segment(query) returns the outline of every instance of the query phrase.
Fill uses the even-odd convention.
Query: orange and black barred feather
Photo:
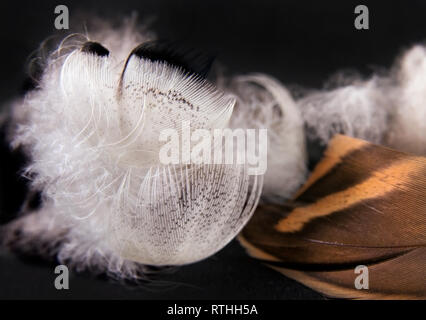
[[[262,260],[276,270],[330,297],[362,299],[426,299],[426,158],[408,154],[338,134],[331,142],[322,160],[316,167],[311,176],[292,201],[282,205],[261,205],[240,236],[240,241],[252,256]],[[355,289],[355,278],[359,275],[354,272],[357,265],[367,265],[369,273],[369,289]]]

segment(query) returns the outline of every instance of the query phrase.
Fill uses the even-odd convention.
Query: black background
[[[179,41],[207,52],[214,52],[227,74],[263,72],[274,76],[291,88],[303,87],[321,88],[327,79],[339,70],[355,70],[365,76],[389,67],[397,56],[412,44],[426,40],[426,1],[270,1],[242,1],[208,0],[179,1],[175,0],[161,1],[146,0],[132,1],[2,1],[0,5],[0,33],[1,45],[0,102],[2,106],[18,94],[25,76],[27,58],[40,42],[53,33],[60,34],[54,27],[54,7],[62,3],[68,6],[72,20],[75,15],[91,13],[99,17],[116,18],[138,10],[140,23],[151,21],[151,28],[161,38]],[[148,286],[127,287],[88,275],[71,274],[69,291],[57,291],[53,285],[55,264],[31,258],[19,257],[10,253],[0,252],[0,298],[104,298],[155,299],[159,298],[176,299],[323,299],[320,295],[249,259],[237,242],[233,242],[216,255],[202,262],[176,269],[171,273],[162,276]],[[10,153],[4,142],[0,147],[0,224],[9,221],[20,206],[25,193],[25,181],[15,175],[23,161],[19,155]],[[370,30],[360,30],[354,28],[354,7],[359,4],[367,5],[370,12]]]

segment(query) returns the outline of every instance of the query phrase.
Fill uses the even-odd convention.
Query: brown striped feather
[[[263,261],[275,269],[330,297],[369,299],[426,299],[426,158],[411,155],[349,137],[338,135],[331,142],[322,160],[317,166],[308,180],[292,201],[281,205],[261,205],[240,236],[240,242],[252,256]],[[354,283],[356,276],[354,270],[357,265],[367,265],[369,270],[369,289],[356,290]]]

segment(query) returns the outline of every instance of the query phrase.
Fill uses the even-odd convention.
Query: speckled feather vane
[[[160,148],[165,143],[159,140],[160,132],[165,129],[178,131],[200,129],[209,130],[226,128],[236,100],[231,96],[219,90],[186,64],[182,66],[176,56],[172,61],[150,41],[148,54],[145,46],[137,46],[122,63],[118,63],[113,54],[100,43],[89,41],[63,57],[61,62],[52,62],[41,81],[40,90],[29,93],[19,109],[23,115],[21,125],[15,133],[14,144],[27,146],[31,149],[33,163],[25,170],[34,176],[32,188],[42,190],[44,199],[43,206],[39,211],[14,222],[10,228],[8,243],[17,242],[22,247],[32,240],[45,243],[48,253],[52,252],[49,244],[61,229],[61,245],[55,248],[61,261],[66,261],[80,268],[93,268],[112,273],[119,277],[132,278],[139,276],[137,263],[149,265],[180,265],[200,260],[218,251],[236,235],[252,215],[259,199],[263,183],[261,176],[249,176],[245,164],[187,164],[163,165],[159,158]],[[22,237],[14,241],[13,230],[21,230]],[[41,217],[35,228],[33,216]]]

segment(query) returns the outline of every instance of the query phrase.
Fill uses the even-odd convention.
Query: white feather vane
[[[247,76],[239,76],[231,79],[228,89],[237,96],[237,100],[234,112],[231,119],[231,126],[237,128],[266,128],[268,132],[268,167],[264,177],[263,200],[270,202],[279,202],[291,197],[295,191],[303,184],[307,174],[307,160],[304,130],[304,124],[300,110],[287,89],[276,80],[271,77],[260,74],[254,74]]]
[[[25,248],[36,242],[50,255],[53,251],[60,260],[81,269],[94,269],[107,272],[119,277],[137,278],[144,269],[142,265],[179,265],[198,261],[215,253],[235,237],[253,213],[262,191],[262,176],[250,176],[244,164],[192,164],[162,165],[158,158],[161,144],[157,138],[163,129],[182,130],[181,123],[190,123],[190,129],[219,129],[227,126],[235,101],[233,97],[222,92],[206,81],[166,62],[147,60],[132,53],[127,61],[118,61],[113,52],[102,49],[102,55],[84,50],[85,46],[101,46],[93,43],[86,44],[57,59],[50,61],[38,89],[27,94],[25,98],[14,105],[15,127],[13,146],[22,145],[29,153],[32,160],[25,173],[31,177],[33,190],[42,190],[44,202],[41,209],[15,221],[8,227],[6,242],[17,241],[19,246]],[[19,239],[13,239],[17,229],[21,234]]]

